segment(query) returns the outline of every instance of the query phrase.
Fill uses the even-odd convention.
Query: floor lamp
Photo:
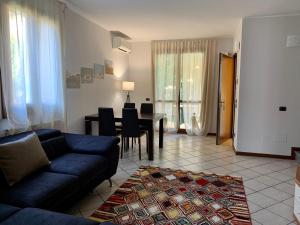
[[[135,84],[134,82],[124,81],[123,81],[122,85],[122,89],[123,91],[127,91],[128,92],[127,94],[126,103],[130,103],[130,91],[134,91]]]

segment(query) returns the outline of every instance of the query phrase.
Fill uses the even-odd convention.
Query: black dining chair
[[[134,110],[135,106],[135,103],[124,103],[124,108],[133,108]]]
[[[124,108],[133,108],[134,110],[135,106],[135,103],[125,102],[124,104]],[[136,143],[136,139],[134,138],[133,137],[131,141],[132,143],[132,147],[133,149],[133,144]]]
[[[99,136],[118,136],[120,133],[121,135],[121,129],[120,127],[116,127],[115,122],[114,113],[113,108],[106,108],[100,107],[99,109],[98,107],[99,125]]]
[[[143,114],[153,114],[153,104],[151,103],[141,103],[140,113]]]
[[[133,108],[134,110],[135,106],[135,103],[125,102],[124,105],[123,109],[124,108]],[[134,138],[131,139],[132,144],[132,148],[133,148],[133,144],[136,143],[136,139]]]
[[[148,142],[149,144],[148,136],[148,132],[145,130],[140,129],[140,128],[138,120],[138,114],[136,109],[132,109],[124,108],[122,111],[122,139],[121,158],[123,157],[123,149],[128,149],[129,145],[128,138],[138,138],[139,152],[139,158],[141,161],[141,137],[146,134],[146,139],[147,153],[148,151]]]

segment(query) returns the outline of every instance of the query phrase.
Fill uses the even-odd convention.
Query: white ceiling
[[[231,37],[234,33],[241,18],[250,16],[271,15],[300,13],[300,0],[66,0],[76,9],[107,30],[117,30],[126,34],[136,41],[167,39],[195,38],[216,37]]]

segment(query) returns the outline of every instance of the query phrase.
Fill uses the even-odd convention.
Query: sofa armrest
[[[1,225],[1,221],[2,221],[8,218],[12,215],[20,210],[21,209],[13,206],[12,206],[0,203],[0,223]]]
[[[97,136],[83,135],[64,133],[65,139],[70,151],[81,154],[99,155],[105,157],[108,161],[109,165],[106,174],[106,179],[110,178],[116,173],[118,165],[119,159],[119,145],[120,139],[117,137]]]
[[[85,154],[100,155],[106,157],[112,154],[112,153],[116,148],[120,141],[121,140],[117,137],[98,136],[84,135],[66,133],[64,134],[66,142],[71,151],[76,153]]]

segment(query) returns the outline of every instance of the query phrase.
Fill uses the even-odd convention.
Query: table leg
[[[163,148],[163,136],[164,130],[163,123],[163,119],[164,118],[160,119],[159,124],[159,148]]]
[[[149,145],[148,160],[153,161],[154,159],[154,136],[153,125],[151,121],[151,126],[149,123],[148,135],[149,141]]]
[[[127,137],[126,140],[126,153],[129,149],[129,137]]]
[[[92,121],[88,120],[85,120],[85,134],[87,135],[91,135],[92,133]]]

